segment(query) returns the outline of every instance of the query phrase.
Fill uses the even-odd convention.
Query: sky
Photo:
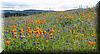
[[[8,10],[12,9],[19,10],[32,9],[46,10],[50,10],[61,11],[71,9],[76,9],[80,7],[78,6],[82,6],[82,8],[86,8],[88,5],[88,7],[92,7],[96,5],[97,4],[99,0],[0,0],[1,4],[0,2],[1,5],[0,5],[4,11],[5,10],[7,9]]]

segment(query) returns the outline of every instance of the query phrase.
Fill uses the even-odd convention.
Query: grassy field
[[[4,39],[5,47],[4,45],[5,50],[19,50],[30,49],[34,51],[60,51],[58,50],[63,51],[71,51],[69,50],[76,51],[88,51],[92,49],[96,49],[96,24],[95,20],[96,14],[94,10],[92,9],[85,9],[87,10],[75,11],[68,11],[50,12],[46,13],[38,14],[22,17],[14,17],[4,18]]]

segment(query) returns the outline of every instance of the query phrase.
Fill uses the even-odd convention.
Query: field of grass
[[[86,10],[81,11],[83,10],[79,11],[81,12],[77,11],[67,11],[51,12],[39,14],[33,15],[22,17],[14,17],[4,18],[4,32],[3,30],[4,34],[4,39],[5,47],[4,45],[5,50],[19,50],[30,49],[34,51],[60,51],[58,50],[63,51],[71,51],[69,50],[76,51],[88,51],[92,49],[96,49],[96,24],[95,20],[96,14],[94,10],[92,9],[88,9]]]

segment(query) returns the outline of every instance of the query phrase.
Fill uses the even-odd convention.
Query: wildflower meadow
[[[85,10],[82,9],[81,11],[76,10],[74,11],[62,11],[52,12],[48,12],[40,14],[36,14],[27,16],[19,16],[21,17],[15,16],[4,18],[3,17],[4,21],[4,24],[3,22],[4,28],[3,26],[4,32],[3,30],[4,35],[3,36],[4,42],[5,46],[4,44],[4,50],[13,50],[11,51],[17,50],[21,50],[30,49],[35,52],[38,51],[42,51],[46,52],[50,51],[55,52],[60,50],[61,51],[87,51],[92,50],[90,49],[96,50],[96,21],[95,22],[96,13],[94,9],[90,8],[89,10],[89,8]]]

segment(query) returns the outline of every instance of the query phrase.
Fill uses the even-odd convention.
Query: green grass
[[[81,15],[77,15],[75,12],[74,14],[69,12],[56,12],[52,13],[52,12],[50,13],[46,13],[34,15],[31,15],[27,17],[19,17],[15,18],[17,17],[4,18],[5,24],[7,25],[4,25],[4,32],[8,32],[6,31],[10,32],[8,34],[4,33],[5,40],[10,38],[11,42],[11,45],[9,46],[5,44],[5,50],[16,50],[14,49],[18,50],[27,49],[32,49],[33,51],[37,51],[37,50],[36,46],[37,47],[43,50],[50,51],[48,50],[55,51],[61,50],[62,51],[71,49],[75,51],[89,51],[89,50],[94,48],[95,50],[96,48],[96,44],[95,46],[91,46],[91,45],[86,46],[86,43],[90,40],[85,40],[87,39],[91,39],[91,41],[95,41],[96,39],[96,38],[91,36],[95,33],[96,33],[95,27],[97,26],[95,25],[93,25],[92,22],[93,19],[91,19],[96,17],[94,15],[91,15],[92,18],[86,19],[87,18],[82,18],[81,11],[79,14]],[[21,30],[19,29],[24,28],[25,33],[28,33],[26,32],[27,28],[26,30],[26,25],[27,25],[33,30],[35,30],[37,26],[38,27],[42,29],[43,32],[43,30],[47,30],[49,28],[54,28],[53,39],[48,39],[48,43],[45,42],[46,38],[45,37],[43,38],[39,38],[37,39],[33,33],[32,37],[33,36],[32,40],[30,37],[29,39],[29,33],[28,35],[24,34],[25,36],[25,38],[24,39],[20,39],[20,34],[19,34],[20,32],[18,30]],[[12,32],[13,28],[11,26],[15,25],[13,24],[17,25],[17,29],[18,28],[17,32],[18,32],[17,37],[19,37],[15,39],[15,40],[14,42],[14,37],[12,36]],[[46,24],[38,24],[37,25],[36,20],[41,19],[44,18],[46,20]],[[41,44],[39,45],[33,45],[33,42],[36,42],[37,40],[39,40],[37,41]],[[74,27],[78,27],[74,29],[71,28],[68,28],[68,26],[72,27],[73,24]],[[33,20],[34,23],[30,23],[29,20],[29,19]],[[22,23],[18,26],[17,22],[18,22]],[[59,29],[63,30],[60,32],[58,32]],[[84,12],[87,13],[85,15],[89,14],[87,12],[89,12],[91,11]],[[58,38],[58,34],[60,34],[60,38]],[[84,35],[84,37],[82,37],[82,32]],[[72,16],[72,18],[67,17],[69,16]],[[82,29],[84,32],[79,31]],[[27,22],[22,22],[24,20]],[[54,38],[56,38],[55,42],[54,39]],[[94,11],[93,13],[91,12],[92,14],[94,14]],[[12,22],[12,20],[14,21],[16,22]],[[58,16],[63,15],[60,17]],[[72,30],[72,32],[69,31]],[[87,35],[90,34],[90,36]],[[28,46],[28,48],[25,47]],[[46,47],[45,49],[43,48]],[[67,44],[66,42],[67,40]],[[48,32],[47,33],[48,35]],[[24,43],[25,42],[27,43]]]

